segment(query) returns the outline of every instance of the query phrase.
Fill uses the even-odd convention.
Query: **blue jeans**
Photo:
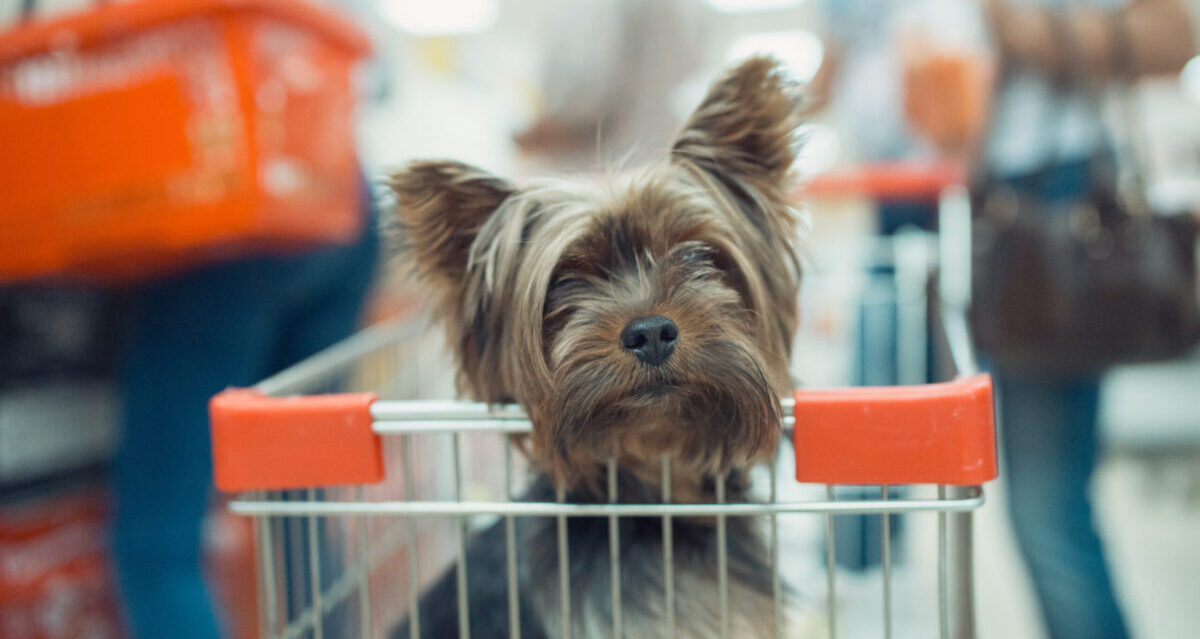
[[[999,394],[1001,443],[1006,466],[1002,474],[1009,494],[1010,513],[1019,549],[1029,569],[1050,639],[1123,639],[1128,636],[1119,606],[1115,599],[1101,541],[1096,533],[1088,490],[1098,454],[1099,375],[1065,380],[1022,377],[998,370],[995,376]],[[1018,176],[1007,180],[1012,187],[1051,201],[1079,198],[1091,184],[1092,163],[1087,160],[1062,163],[1035,176]]]
[[[364,297],[375,269],[378,240],[373,212],[359,241],[351,246],[324,248],[301,255],[241,260],[192,271],[142,288],[134,294],[130,333],[121,372],[123,430],[112,473],[116,504],[113,535],[114,556],[128,623],[138,638],[214,639],[221,634],[202,574],[202,524],[213,493],[207,403],[210,397],[228,386],[246,386],[351,334],[356,329]]]
[[[1099,377],[1060,381],[1019,379],[1000,373],[996,376],[1000,401],[1001,439],[1006,465],[1003,475],[1008,491],[1010,513],[1019,549],[1028,566],[1049,636],[1053,639],[1115,639],[1128,637],[1122,616],[1114,596],[1101,542],[1096,533],[1088,490],[1098,453],[1097,424],[1100,382]]]

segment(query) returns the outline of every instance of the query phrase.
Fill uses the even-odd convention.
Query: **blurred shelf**
[[[1200,450],[1200,351],[1196,351],[1189,358],[1159,363],[1118,367],[1106,376],[1102,391],[1101,422],[1109,449],[1115,452],[1155,452],[1173,449]]]
[[[110,381],[99,379],[56,379],[0,390],[0,489],[26,483],[103,463],[111,456],[115,444],[117,411],[115,389]]]

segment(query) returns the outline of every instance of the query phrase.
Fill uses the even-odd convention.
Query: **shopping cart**
[[[570,605],[571,579],[565,530],[570,517],[607,517],[613,594],[620,592],[618,520],[623,517],[663,518],[665,611],[661,636],[673,636],[676,600],[670,533],[673,519],[703,515],[716,519],[720,636],[730,636],[725,524],[729,517],[754,517],[763,523],[770,554],[777,637],[788,618],[789,636],[844,637],[860,633],[849,620],[873,608],[838,597],[843,581],[834,567],[834,528],[839,515],[875,515],[883,518],[882,567],[876,578],[877,622],[867,626],[870,636],[901,636],[893,621],[898,609],[923,608],[922,636],[973,637],[971,513],[984,503],[983,484],[996,476],[991,382],[976,370],[964,317],[970,269],[943,269],[938,282],[941,326],[956,374],[951,382],[901,387],[801,391],[781,400],[785,412],[780,458],[756,471],[757,501],[725,504],[719,479],[715,504],[673,503],[670,493],[669,459],[663,461],[664,492],[658,504],[618,504],[614,464],[609,464],[609,503],[531,503],[516,499],[528,478],[526,463],[511,437],[527,432],[530,424],[518,406],[495,406],[429,398],[452,397],[447,359],[422,316],[371,328],[249,389],[228,390],[213,399],[211,409],[217,486],[235,494],[230,509],[255,518],[261,636],[265,638],[384,637],[406,616],[418,637],[421,589],[448,568],[457,572],[459,628],[465,638],[472,609],[466,593],[466,547],[471,530],[498,520],[504,525],[511,636],[517,636],[519,555],[514,532],[517,517],[556,518],[559,588],[563,609]],[[939,261],[963,265],[969,256],[969,208],[964,190],[952,186],[940,198],[941,233],[883,241],[871,251],[895,260],[899,282],[921,282],[912,291],[923,296],[928,277]],[[933,566],[922,573],[932,588],[901,600],[895,591],[890,522],[894,516],[925,517],[933,525],[909,535],[926,544]],[[786,522],[804,521],[824,533],[823,550],[809,543],[799,552]],[[791,575],[794,555],[816,555],[824,578]],[[834,485],[877,485],[876,498],[835,499]],[[620,596],[612,608],[614,636],[623,636]],[[366,393],[317,394],[336,388],[358,388]],[[562,638],[572,632],[563,614]]]

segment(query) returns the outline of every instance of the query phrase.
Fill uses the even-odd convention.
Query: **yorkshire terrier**
[[[460,392],[478,401],[519,403],[532,419],[531,455],[539,474],[523,500],[554,501],[559,486],[570,503],[607,502],[607,460],[616,459],[619,503],[658,503],[664,494],[663,458],[669,459],[669,493],[675,503],[713,503],[721,479],[730,503],[748,499],[747,469],[774,456],[780,434],[780,394],[790,389],[789,360],[797,319],[799,217],[790,206],[799,94],[778,63],[768,58],[752,58],[725,72],[692,115],[663,161],[606,190],[550,182],[521,188],[472,166],[450,161],[417,161],[391,176],[401,231],[420,275],[429,287],[456,359]],[[716,524],[712,517],[675,517],[672,526],[676,637],[716,637],[719,611]],[[651,638],[664,635],[663,523],[661,517],[622,517],[619,525],[621,602],[625,637]],[[556,520],[550,517],[520,517],[516,529],[520,635],[526,639],[557,637],[564,623],[559,591]],[[608,519],[604,517],[568,518],[571,637],[612,637]],[[776,626],[767,550],[756,525],[745,517],[727,519],[728,622],[733,637],[772,637]],[[466,553],[471,637],[508,637],[509,623],[504,526],[499,523],[471,537]],[[421,638],[458,637],[457,578],[453,568],[424,592],[419,608]],[[391,636],[408,638],[407,621]]]

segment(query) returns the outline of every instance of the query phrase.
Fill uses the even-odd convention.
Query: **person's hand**
[[[993,38],[998,40],[1000,26],[1004,23],[1008,7],[1003,0],[983,0],[982,7],[983,12],[986,23],[992,31]]]
[[[523,152],[536,154],[556,150],[566,145],[568,137],[566,128],[552,118],[540,118],[527,128],[513,135],[513,140]]]
[[[984,0],[982,8],[986,23],[990,30],[991,40],[996,54],[1002,61],[1008,58],[1011,53],[1011,44],[1013,32],[1013,12],[1005,0]]]
[[[552,117],[541,117],[523,131],[514,134],[513,141],[523,153],[534,155],[558,152],[575,148],[583,148],[589,141],[589,131],[586,127],[570,126]]]

